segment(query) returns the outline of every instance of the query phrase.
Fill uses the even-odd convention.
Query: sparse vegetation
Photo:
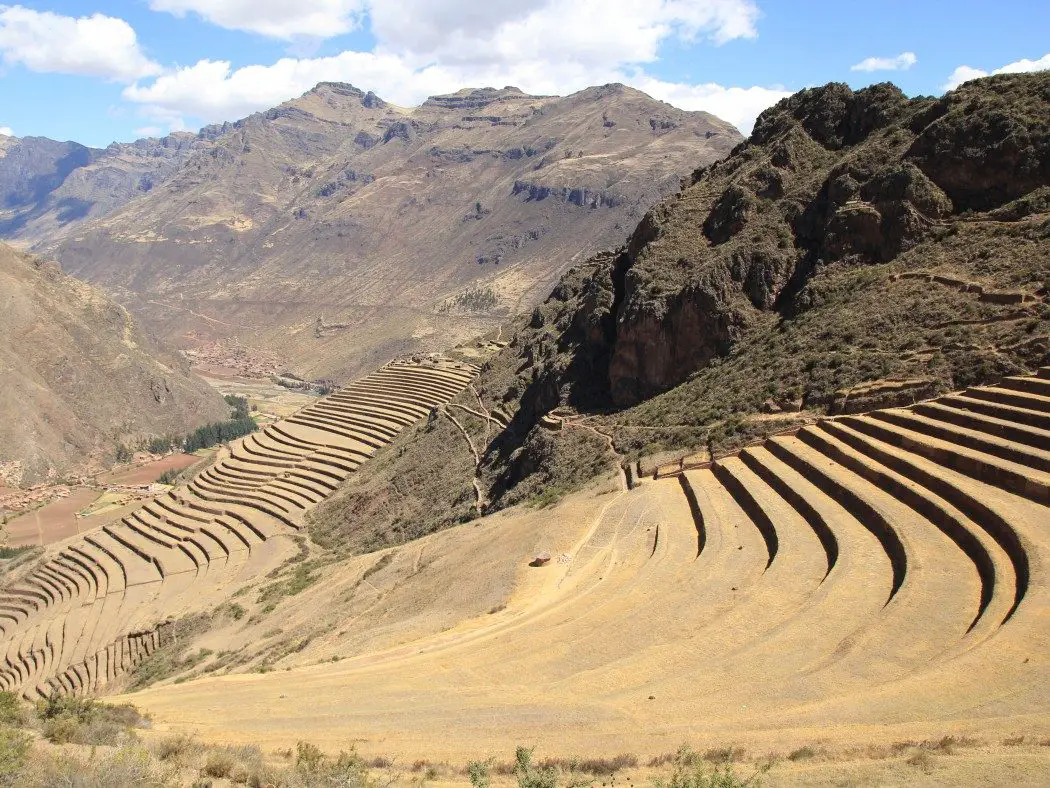
[[[668,780],[658,779],[654,781],[655,788],[740,788],[760,785],[759,773],[769,769],[764,767],[747,779],[736,776],[731,761],[726,761],[720,766],[710,767],[704,758],[687,746],[683,746],[674,757],[672,774]]]
[[[552,767],[542,767],[534,765],[532,760],[533,750],[519,745],[516,750],[515,757],[515,774],[519,788],[556,788],[557,782],[557,771]]]
[[[167,469],[158,476],[157,482],[161,484],[174,485],[178,484],[181,474],[180,470],[172,469]]]
[[[489,286],[473,286],[465,291],[445,301],[438,310],[442,313],[447,313],[460,311],[469,312],[488,312],[496,308],[500,302],[497,293]]]
[[[114,706],[103,704],[89,698],[77,698],[56,693],[37,704],[36,714],[42,722],[41,731],[43,737],[54,744],[115,745],[127,739],[128,731],[143,725],[147,720],[131,705]]]
[[[132,449],[122,443],[117,446],[115,454],[115,459],[118,464],[126,464],[132,461],[133,455]]]
[[[213,615],[205,613],[197,613],[174,621],[171,639],[139,663],[132,672],[129,689],[135,690],[144,688],[152,684],[193,668],[211,655],[211,651],[201,649],[187,652],[187,647],[196,636],[210,628],[213,622]]]

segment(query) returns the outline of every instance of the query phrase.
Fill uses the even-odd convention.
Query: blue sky
[[[40,135],[98,145],[233,119],[299,95],[320,80],[347,81],[400,104],[416,104],[428,95],[469,86],[514,84],[530,92],[567,93],[594,84],[620,80],[685,109],[706,109],[748,130],[757,113],[789,92],[830,81],[844,81],[855,87],[890,79],[909,94],[938,94],[960,79],[997,71],[1050,68],[1050,3],[1031,0],[989,2],[798,0],[333,0],[27,0],[0,9],[0,130],[21,136]]]

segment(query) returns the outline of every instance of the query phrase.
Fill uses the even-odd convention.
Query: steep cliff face
[[[673,445],[729,444],[748,435],[761,419],[804,409],[836,411],[886,405],[1034,367],[1045,356],[1050,262],[1050,74],[1002,76],[970,83],[940,99],[908,99],[891,84],[854,92],[837,83],[795,94],[760,116],[753,135],[727,159],[696,171],[683,190],[652,207],[623,246],[569,272],[480,381],[514,415],[513,434],[493,454],[493,468],[507,461],[543,413],[560,404],[602,413],[623,446],[642,451]]]

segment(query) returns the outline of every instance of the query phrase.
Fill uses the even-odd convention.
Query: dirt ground
[[[108,474],[99,477],[100,483],[118,485],[146,485],[157,481],[160,475],[169,470],[181,470],[194,464],[199,459],[196,455],[179,453],[166,456],[161,459],[131,468],[121,470]]]
[[[12,547],[48,544],[77,534],[84,530],[74,514],[93,502],[99,497],[99,492],[89,488],[76,488],[68,497],[58,499],[42,507],[12,519],[7,523],[6,530],[8,535],[7,544]]]

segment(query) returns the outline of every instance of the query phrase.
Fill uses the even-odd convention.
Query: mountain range
[[[347,84],[323,83],[297,99],[233,123],[100,150],[35,138],[6,140],[0,167],[0,235],[60,262],[65,271],[101,286],[125,304],[161,337],[180,347],[226,338],[276,354],[300,375],[343,379],[401,353],[441,349],[481,333],[542,299],[566,267],[621,239],[652,202],[677,189],[682,176],[725,155],[743,139],[734,127],[706,113],[681,111],[621,84],[590,88],[567,97],[527,95],[514,88],[464,90],[403,109]]]

